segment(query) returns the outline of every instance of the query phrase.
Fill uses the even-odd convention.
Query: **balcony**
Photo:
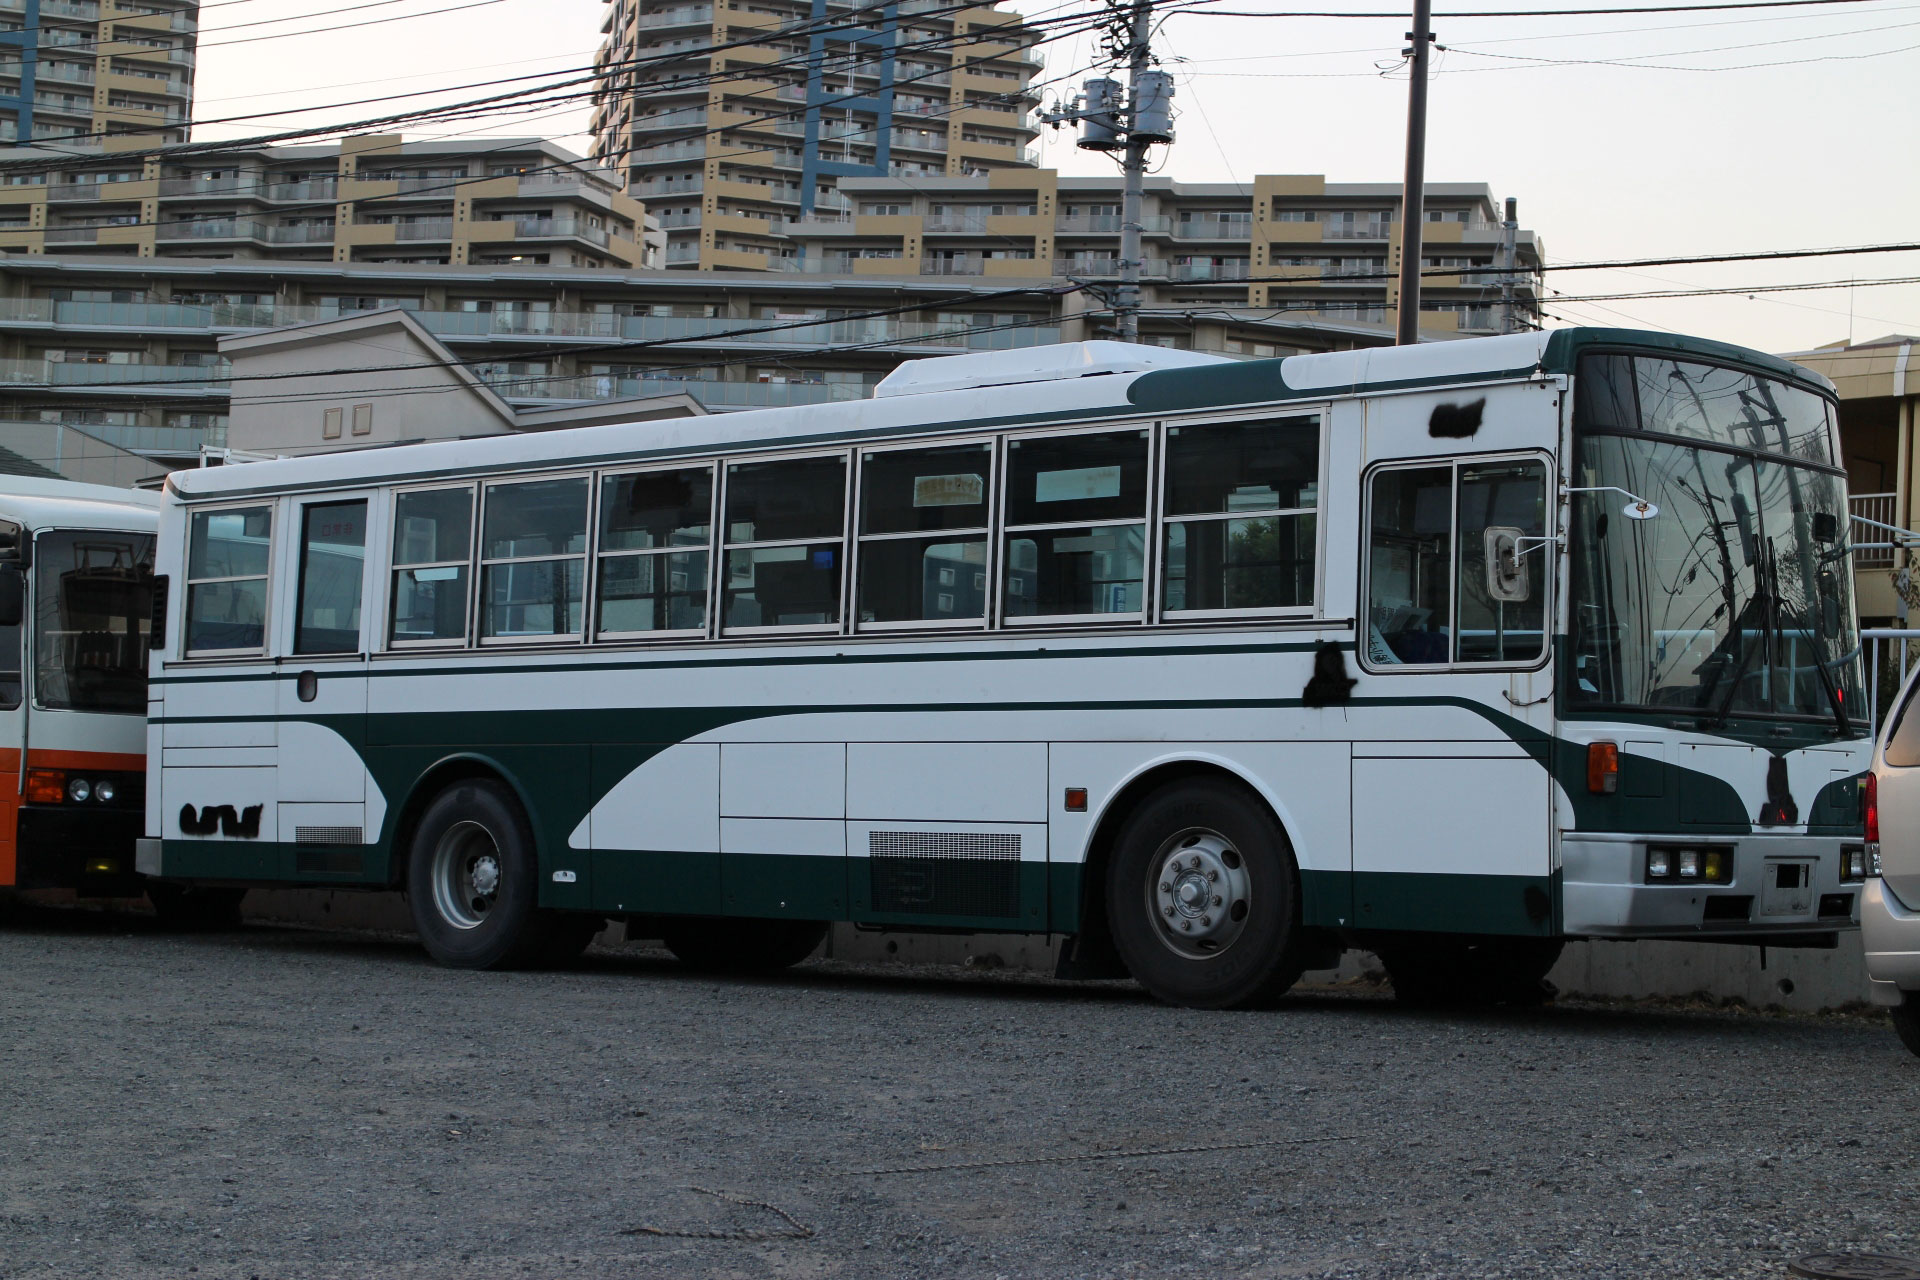
[[[657,221],[662,229],[696,228],[701,225],[703,214],[697,210],[692,212],[662,215],[657,215]]]
[[[393,223],[395,240],[399,242],[443,241],[452,239],[453,221],[448,219],[423,219]]]
[[[521,218],[513,220],[516,232],[521,238],[578,238],[603,248],[610,244],[610,236],[606,230],[574,218]]]
[[[183,389],[206,390],[224,390],[228,385],[229,368],[226,364],[206,365],[77,363],[27,359],[0,359],[0,385],[21,386],[148,386],[158,384],[182,384]]]
[[[44,242],[48,244],[86,244],[97,243],[100,226],[54,226],[45,229]]]
[[[335,224],[330,221],[325,223],[274,226],[270,228],[269,240],[276,244],[324,244],[333,242],[336,234]]]
[[[231,195],[255,192],[255,183],[253,177],[237,177],[216,179],[196,178],[162,178],[159,184],[159,193],[161,197]]]
[[[315,201],[333,202],[337,196],[337,182],[332,179],[317,179],[307,181],[273,184],[266,187],[264,193],[268,200],[290,202]]]
[[[702,5],[669,9],[640,15],[634,25],[640,29],[690,25],[710,25],[713,17],[711,6]]]
[[[1249,279],[1249,264],[1244,261],[1220,263],[1173,263],[1170,268],[1170,278],[1177,282],[1239,282]]]
[[[269,241],[271,228],[251,220],[224,218],[217,219],[168,221],[160,223],[156,233],[159,239],[247,239]]]
[[[92,21],[98,21],[101,12],[97,3],[74,3],[69,0],[42,0],[38,11],[44,16],[53,16]]]
[[[1175,235],[1181,238],[1251,240],[1251,221],[1210,218],[1180,219],[1175,225]]]
[[[984,258],[980,254],[948,257],[923,257],[920,274],[930,276],[981,276],[985,274]]]
[[[693,194],[699,194],[703,189],[703,181],[697,178],[689,181],[643,182],[635,190],[635,194],[643,199]]]
[[[1394,223],[1390,220],[1367,222],[1327,222],[1323,224],[1322,240],[1386,240],[1392,237]]]

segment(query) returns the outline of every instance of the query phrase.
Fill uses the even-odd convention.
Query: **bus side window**
[[[709,466],[602,476],[596,595],[596,636],[704,632],[707,617],[713,471]]]
[[[841,566],[847,462],[842,454],[730,464],[727,470],[724,531],[726,548],[723,628],[837,626],[841,617]]]
[[[1004,614],[1006,618],[1138,618],[1143,615],[1148,456],[1148,432],[1139,429],[1010,440],[1008,445],[1003,566]]]
[[[466,638],[474,490],[469,486],[398,492],[395,496],[392,562],[390,642],[396,645],[463,643]]]
[[[262,651],[264,645],[272,507],[265,506],[193,512],[190,518],[186,626],[183,649],[187,654]]]
[[[1300,609],[1314,604],[1319,463],[1319,417],[1303,416],[1277,420],[1171,427],[1167,431],[1164,568],[1166,612]]]
[[[1374,665],[1438,665],[1448,662],[1451,582],[1452,467],[1382,470],[1372,480],[1366,655]]]
[[[575,477],[489,484],[485,489],[481,544],[480,617],[482,638],[524,640],[578,637],[582,632],[587,535],[588,479]]]
[[[858,619],[863,624],[938,622],[979,624],[984,620],[992,447],[985,442],[953,446],[875,451],[863,454],[860,483]]]
[[[360,616],[364,575],[367,501],[361,500],[308,504],[303,511],[296,621],[293,652],[297,655],[355,653],[360,651]]]

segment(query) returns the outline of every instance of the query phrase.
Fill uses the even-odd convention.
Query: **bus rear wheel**
[[[538,908],[538,872],[533,837],[517,801],[504,786],[491,780],[477,779],[457,783],[438,794],[423,814],[410,847],[407,879],[411,912],[424,947],[437,962],[450,967],[482,969],[522,967],[542,961],[561,923],[554,913]]]
[[[1563,939],[1514,936],[1410,935],[1381,941],[1375,949],[1386,968],[1399,1002],[1423,1005],[1527,1005],[1545,1003],[1555,992],[1545,980],[1564,948]]]
[[[825,922],[770,919],[679,917],[663,923],[662,940],[674,956],[689,967],[710,972],[745,973],[778,972],[806,960],[824,939],[828,927]]]
[[[1116,845],[1107,881],[1107,914],[1114,942],[1131,975],[1156,997],[1171,1004],[1196,1008],[1254,1007],[1285,994],[1305,969],[1297,868],[1285,833],[1258,799],[1225,782],[1206,780],[1170,784],[1147,797],[1128,821]]]

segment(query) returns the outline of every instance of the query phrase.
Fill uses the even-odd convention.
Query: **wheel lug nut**
[[[1223,898],[1217,895],[1212,898],[1212,905],[1218,907],[1223,905]]]
[[[1171,891],[1171,887],[1169,883],[1163,882],[1158,885],[1158,891],[1163,894],[1170,893]]]
[[[1210,926],[1212,922],[1210,916],[1203,916],[1201,919],[1201,923],[1203,927]]]
[[[1167,906],[1163,908],[1163,914],[1168,917],[1174,916],[1174,908],[1171,906]]]
[[[1183,921],[1181,925],[1182,930],[1190,932],[1192,928],[1192,924],[1191,921]]]

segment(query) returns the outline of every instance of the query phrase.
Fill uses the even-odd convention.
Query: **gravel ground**
[[[1004,973],[810,963],[777,980],[721,980],[684,973],[658,952],[599,949],[564,973],[475,974],[437,969],[407,940],[259,926],[224,935],[165,936],[141,918],[13,907],[0,939],[0,1276],[113,1277],[860,1276],[1780,1277],[1792,1256],[1834,1249],[1920,1254],[1920,1069],[1880,1019],[1584,1004],[1481,1014],[1407,1012],[1368,988],[1303,993],[1274,1012],[1211,1015],[1159,1007],[1129,984],[1071,985]]]

